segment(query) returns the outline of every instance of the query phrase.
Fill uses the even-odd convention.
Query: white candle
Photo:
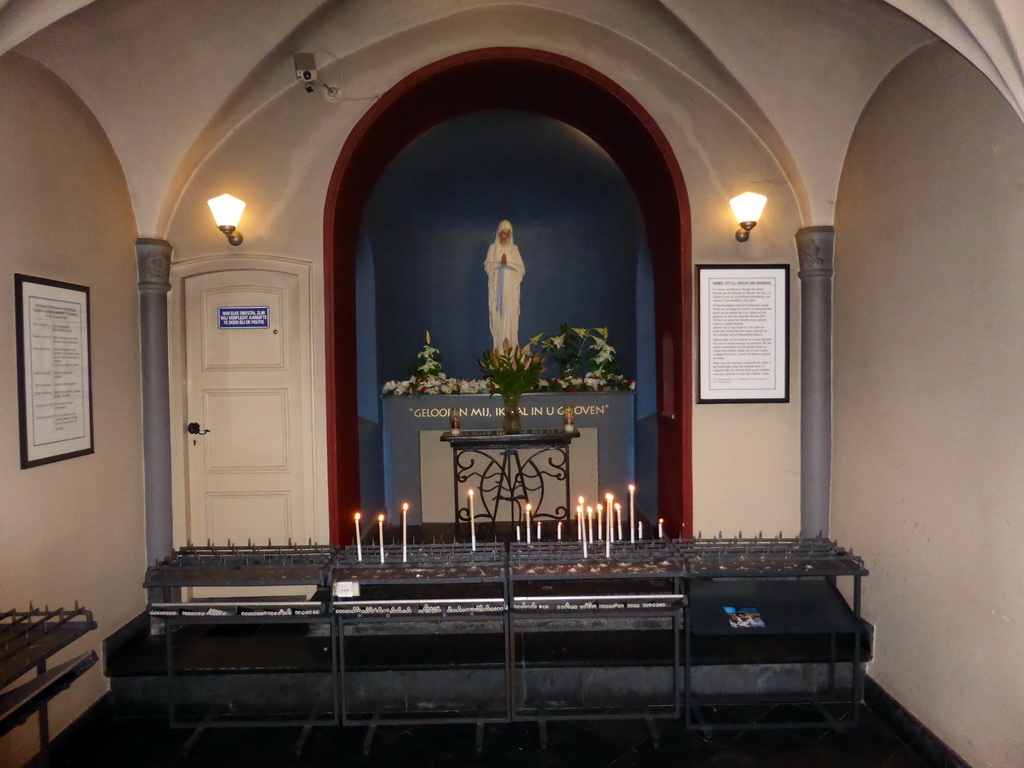
[[[557,533],[557,540],[560,541],[562,540],[562,521],[558,521],[556,529]]]
[[[603,535],[602,522],[602,505],[596,505],[597,525],[597,531],[598,541],[605,537]]]
[[[617,530],[618,532],[617,537],[620,542],[623,538],[622,527],[622,513],[621,504],[616,502],[614,506],[615,508],[617,523]]]
[[[635,486],[631,483],[628,487],[629,493],[629,520],[631,535],[631,543],[635,542],[634,530],[635,526],[634,517],[634,498]]]
[[[606,503],[605,508],[607,515],[607,534],[609,538],[613,538],[613,495],[609,492],[605,494]]]
[[[606,544],[605,548],[606,552],[605,551],[606,558],[610,558],[610,547],[611,541],[610,537],[609,537],[605,539],[605,544]]]
[[[577,523],[578,539],[584,539],[583,513],[583,509],[582,505],[577,506]]]
[[[530,503],[525,504],[525,520],[527,543],[528,545],[532,543],[530,517],[532,507]]]
[[[637,527],[638,539],[641,540],[643,539],[643,520],[638,521]]]
[[[658,525],[658,538],[664,538],[664,534],[663,527],[664,520],[661,518],[659,518]]]
[[[355,527],[358,561],[362,563],[361,534],[360,527],[361,513],[356,511],[355,516]]]
[[[593,508],[589,506],[587,508],[587,526],[588,530],[587,537],[590,543],[593,543]]]
[[[542,532],[541,521],[537,521],[536,526],[537,524],[537,540],[540,541],[542,537]]]
[[[403,562],[407,562],[407,516],[409,505],[408,503],[403,503],[402,508],[402,540]]]
[[[587,536],[584,534],[581,538],[582,543],[583,547],[583,556],[585,560],[588,555],[588,543]]]
[[[518,522],[516,525],[516,540],[517,542],[521,541],[520,526]]]
[[[380,558],[381,565],[385,562],[385,555],[383,535],[383,527],[385,518],[384,514],[378,514],[379,534]]]
[[[475,522],[474,505],[474,493],[473,489],[468,489],[468,504],[471,533],[471,548],[474,553],[476,550]]]

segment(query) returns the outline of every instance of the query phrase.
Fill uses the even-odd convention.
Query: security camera
[[[298,81],[302,83],[307,93],[312,93],[317,85],[321,84],[316,66],[314,54],[310,53],[294,53],[295,74]]]

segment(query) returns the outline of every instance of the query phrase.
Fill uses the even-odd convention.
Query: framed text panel
[[[698,403],[789,402],[789,265],[736,266],[730,265],[698,265],[697,269],[698,363]]]
[[[88,287],[41,278],[15,274],[15,295],[21,468],[27,468],[93,453],[93,433],[91,383],[90,298]]]

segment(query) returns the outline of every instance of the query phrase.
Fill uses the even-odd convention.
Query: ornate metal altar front
[[[508,519],[514,523],[523,521],[525,504],[531,503],[531,521],[565,521],[569,519],[570,501],[570,442],[581,433],[562,429],[528,429],[519,434],[508,434],[500,430],[463,430],[460,434],[444,433],[440,440],[450,443],[453,450],[453,477],[456,527],[471,520],[467,490],[475,488],[474,523],[493,524],[498,522],[502,508],[509,508]]]

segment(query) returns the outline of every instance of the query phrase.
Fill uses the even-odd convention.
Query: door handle
[[[194,435],[205,435],[211,431],[208,429],[203,429],[198,422],[192,422],[187,425],[187,433]]]

